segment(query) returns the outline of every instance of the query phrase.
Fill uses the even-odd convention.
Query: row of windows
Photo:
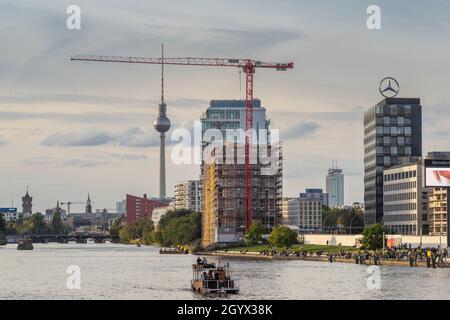
[[[416,221],[417,219],[417,215],[415,214],[403,214],[387,215],[385,214],[383,218],[383,219],[385,223],[389,222],[408,221]]]
[[[408,192],[406,193],[395,194],[389,195],[385,195],[384,197],[384,201],[387,202],[399,201],[408,200],[412,200],[417,199],[417,193],[415,192]]]
[[[398,183],[389,185],[385,185],[384,188],[384,192],[395,191],[409,189],[413,189],[417,188],[417,181],[408,181],[410,182]]]
[[[412,128],[410,127],[377,127],[376,130],[376,134],[379,135],[383,135],[403,136],[401,135],[411,136],[412,132]]]
[[[410,170],[412,171],[398,172],[400,173],[385,174],[384,177],[384,181],[393,181],[405,179],[413,178],[417,177],[417,170]]]
[[[238,110],[208,110],[207,113],[207,117],[210,119],[240,119],[240,111]]]
[[[398,204],[388,205],[384,205],[384,211],[387,212],[391,212],[408,211],[417,210],[417,203],[406,203],[402,204]]]
[[[376,114],[379,115],[401,116],[411,116],[412,114],[412,106],[410,105],[379,105],[381,106],[376,106],[375,111]]]
[[[408,118],[402,117],[404,116],[393,117],[385,116],[383,117],[377,117],[377,119],[376,121],[378,125],[382,125],[389,126],[389,125],[396,126],[407,126],[411,125],[411,119],[407,117]]]

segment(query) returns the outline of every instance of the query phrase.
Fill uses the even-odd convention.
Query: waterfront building
[[[329,196],[328,194],[323,192],[323,189],[313,188],[307,188],[304,193],[300,193],[300,199],[307,200],[316,200],[320,201],[322,205],[328,207],[329,205]]]
[[[152,215],[151,219],[154,224],[155,228],[157,228],[160,220],[161,220],[162,217],[170,211],[176,210],[174,201],[173,203],[172,201],[167,207],[162,207],[153,209]]]
[[[198,212],[202,211],[201,210],[201,201],[200,180],[189,180],[187,181],[180,182],[175,185],[175,197],[174,195],[175,207],[177,209],[186,209]]]
[[[367,226],[376,223],[381,223],[383,219],[383,171],[393,166],[415,162],[422,156],[422,107],[419,98],[386,98],[365,112],[364,117],[364,196],[365,208],[364,221]]]
[[[161,207],[167,207],[168,203],[159,199],[149,199],[145,193],[143,197],[139,197],[127,194],[126,197],[126,220],[128,224],[133,224],[141,218],[147,217],[151,219],[152,215],[153,209]]]
[[[423,168],[421,162],[395,166],[384,170],[384,199],[383,203],[384,207],[383,211],[384,213],[383,220],[384,224],[392,234],[411,235],[415,235],[428,234],[427,190],[424,186]]]
[[[244,140],[236,134],[236,129],[245,132],[245,100],[212,100],[206,112],[201,118],[203,138],[207,129],[214,129],[221,132],[223,137],[228,140],[219,148],[212,148],[211,160],[205,161],[203,152],[210,142],[205,139],[202,140],[201,188],[202,192],[202,244],[206,246],[216,243],[226,243],[242,241],[244,238],[246,218],[245,191],[245,167]],[[262,225],[270,230],[281,222],[282,176],[282,153],[280,144],[270,145],[270,122],[266,115],[266,110],[261,105],[261,101],[255,98],[253,112],[254,146],[252,164],[252,222],[259,221]],[[271,162],[267,164],[262,162],[259,151],[266,150]],[[259,130],[265,130],[267,134],[264,138],[259,136]],[[226,155],[230,155],[231,162],[225,161]],[[230,138],[230,129],[235,135]]]
[[[20,216],[20,213],[17,212],[17,208],[12,208],[12,207],[10,208],[0,208],[0,214],[2,214],[4,219],[6,222],[10,222],[19,220]]]
[[[65,223],[70,229],[76,232],[86,232],[99,233],[108,231],[113,221],[121,218],[123,214],[119,213],[112,213],[105,211],[98,211],[94,213],[71,213],[68,217]]]
[[[430,235],[444,235],[448,233],[448,203],[449,196],[447,188],[438,188],[430,187],[428,194],[428,209],[429,231]],[[427,158],[427,159],[438,160],[450,160],[450,152],[429,152]]]
[[[32,212],[32,202],[33,198],[29,195],[28,187],[25,196],[22,197],[22,213],[24,217],[26,217],[31,216]]]
[[[44,220],[47,223],[51,223],[54,213],[58,212],[59,211],[61,215],[61,218],[63,221],[67,219],[67,211],[61,208],[59,204],[59,201],[57,201],[57,203],[56,207],[52,208],[45,209]]]
[[[336,167],[337,168],[330,168],[326,177],[326,192],[328,195],[328,207],[333,208],[340,207],[344,207],[344,177],[343,170]]]
[[[283,224],[296,227],[301,232],[320,232],[322,229],[322,207],[323,205],[321,200],[316,198],[283,198],[282,205],[282,212]]]

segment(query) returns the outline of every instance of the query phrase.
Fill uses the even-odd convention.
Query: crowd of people
[[[354,252],[346,251],[342,249],[336,253],[325,253],[321,250],[313,252],[305,250],[301,247],[300,250],[284,250],[278,251],[272,247],[270,250],[265,250],[259,251],[260,255],[268,256],[297,257],[302,259],[321,260],[325,254],[325,256],[329,262],[334,262],[338,259],[353,259],[356,264],[369,264],[380,265],[384,261],[407,261],[410,267],[417,267],[418,263],[426,263],[427,268],[450,267],[450,257],[447,249],[442,250],[434,248],[411,248],[411,246],[404,245],[388,249],[383,252],[372,252],[364,250],[365,251]]]

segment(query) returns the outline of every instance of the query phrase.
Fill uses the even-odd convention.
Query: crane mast
[[[245,122],[246,135],[245,140],[245,231],[252,225],[253,205],[253,194],[252,143],[253,113],[254,83],[254,76],[256,68],[269,69],[274,69],[277,71],[284,71],[295,68],[293,62],[287,63],[276,63],[264,62],[251,59],[203,58],[196,57],[174,58],[167,58],[163,56],[161,58],[143,57],[110,56],[94,55],[75,55],[71,57],[71,61],[81,61],[119,63],[150,64],[169,65],[192,66],[219,67],[236,67],[242,69],[246,77],[246,108],[245,113],[246,117]]]

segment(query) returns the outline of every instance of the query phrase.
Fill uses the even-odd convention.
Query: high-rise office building
[[[409,163],[419,160],[422,155],[422,107],[418,98],[385,98],[376,105],[367,110],[364,115],[364,164],[365,168],[364,177],[364,192],[365,208],[364,221],[366,225],[369,225],[383,222],[383,171],[393,166]]]
[[[328,174],[326,177],[326,192],[328,195],[328,206],[331,208],[340,207],[344,207],[344,175],[342,169],[334,168],[328,169]]]
[[[245,100],[212,100],[206,112],[201,118],[203,138],[208,135],[207,129],[215,129],[221,132],[225,141],[219,148],[213,150],[214,156],[208,161],[202,156],[201,176],[202,202],[202,244],[206,246],[216,243],[222,243],[242,241],[245,232],[246,214],[245,162],[244,147],[244,140],[240,139],[245,131],[246,104]],[[253,107],[253,129],[256,131],[253,136],[258,138],[258,143],[253,142],[252,171],[252,221],[258,221],[269,230],[281,222],[282,174],[281,146],[270,145],[270,136],[269,121],[266,117],[266,110],[261,105],[261,100],[254,100]],[[265,148],[270,158],[270,164],[262,163],[259,151]],[[267,137],[264,142],[258,135],[260,130],[266,129]],[[202,152],[208,146],[212,146],[211,141],[202,140]],[[240,136],[235,134],[238,129],[242,130]]]

